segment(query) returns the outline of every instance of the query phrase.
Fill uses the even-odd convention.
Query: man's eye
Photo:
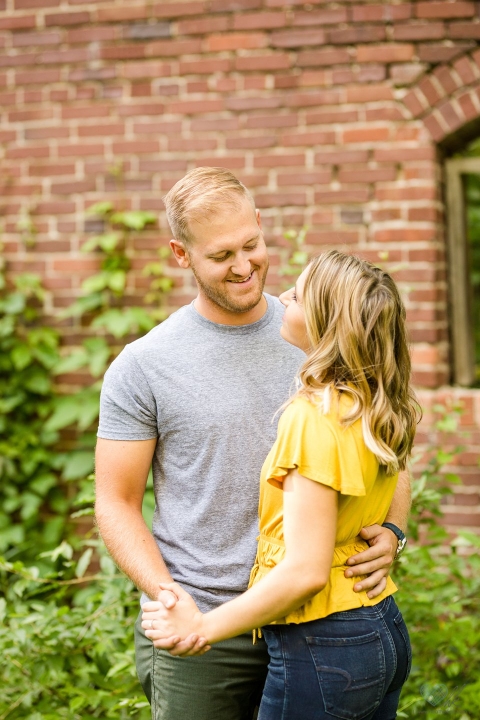
[[[247,245],[245,249],[250,250],[252,250],[256,248],[258,244],[258,242],[255,242],[255,244],[248,246]]]
[[[217,257],[211,258],[216,262],[222,262],[226,260],[228,256],[223,256],[225,257]]]

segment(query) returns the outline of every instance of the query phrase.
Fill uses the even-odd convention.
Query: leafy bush
[[[478,553],[480,537],[468,532],[460,532],[450,542],[448,534],[440,523],[442,498],[452,492],[451,485],[459,482],[459,478],[445,470],[460,448],[449,450],[438,447],[431,449],[429,463],[413,484],[413,503],[408,534],[410,538],[422,541],[407,546],[394,575],[400,587],[398,602],[410,632],[413,650],[413,661],[411,674],[402,694],[399,717],[432,719],[450,717],[456,720],[476,720],[480,715],[480,560]],[[440,417],[437,423],[437,431],[458,436],[457,424],[460,408],[436,407]]]

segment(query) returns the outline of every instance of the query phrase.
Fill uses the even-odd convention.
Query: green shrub
[[[480,559],[478,553],[480,537],[467,532],[459,532],[451,542],[446,531],[439,522],[441,515],[441,499],[451,492],[451,485],[459,482],[458,477],[445,471],[445,466],[451,462],[459,448],[448,451],[438,447],[431,449],[428,465],[413,483],[413,503],[408,536],[418,540],[420,535],[421,543],[409,544],[393,575],[399,585],[398,602],[410,632],[413,651],[412,671],[401,697],[399,717],[432,719],[450,717],[454,720],[475,720],[480,717]],[[458,436],[457,422],[460,409],[436,407],[441,416],[436,427],[441,432]]]

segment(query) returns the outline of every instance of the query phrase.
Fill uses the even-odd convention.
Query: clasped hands
[[[210,649],[206,639],[202,633],[203,629],[203,615],[190,595],[176,582],[159,584],[160,592],[156,601],[150,601],[144,604],[141,624],[146,636],[151,640],[156,648],[166,650],[172,655],[181,657],[202,655]]]

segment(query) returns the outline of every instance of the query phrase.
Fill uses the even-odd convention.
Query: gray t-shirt
[[[269,308],[258,322],[241,326],[220,325],[207,320],[195,310],[193,303],[180,309],[144,337],[126,346],[107,371],[102,390],[98,437],[116,440],[141,440],[158,438],[153,460],[153,472],[156,507],[153,522],[153,534],[172,577],[191,593],[202,611],[211,609],[243,592],[247,586],[256,551],[258,528],[259,477],[262,464],[275,439],[278,417],[275,413],[289,396],[295,375],[304,357],[302,352],[282,339],[279,333],[284,308],[277,299],[265,294]]]

